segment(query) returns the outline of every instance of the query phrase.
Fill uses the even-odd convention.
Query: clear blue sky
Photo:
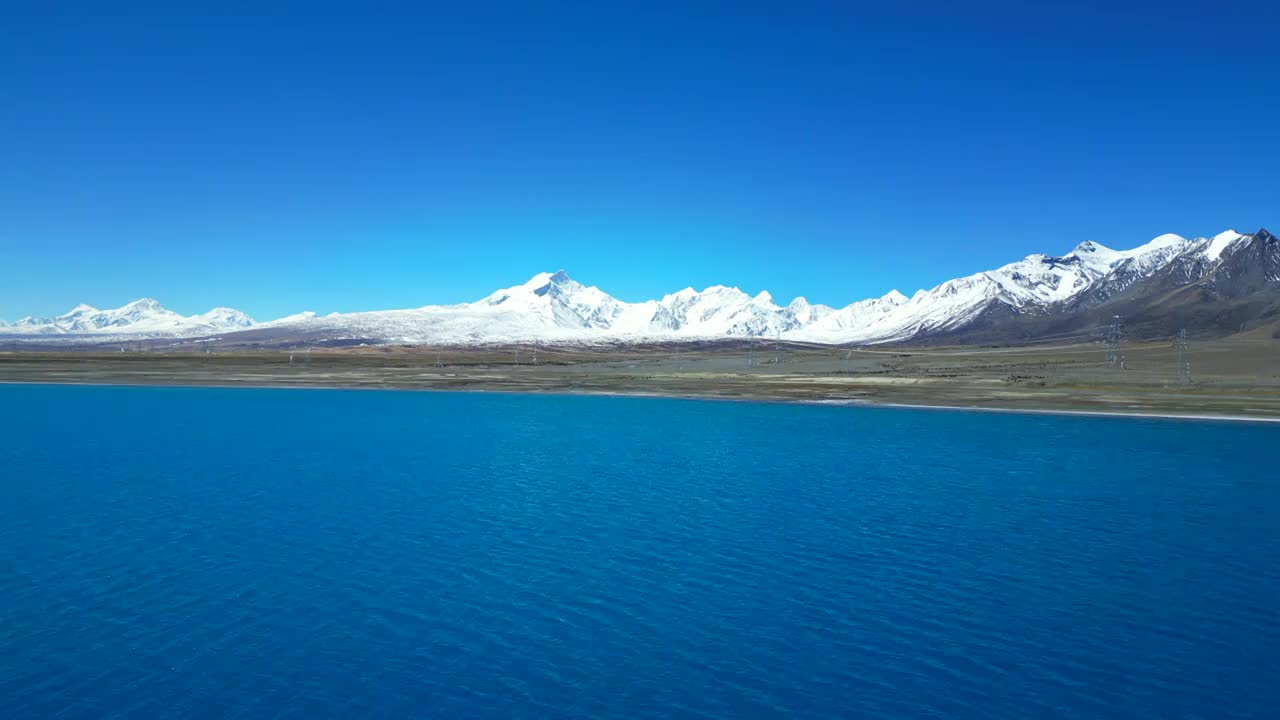
[[[650,2],[540,2],[216,4],[195,12],[188,3],[8,3],[0,13],[0,318],[62,313],[80,301],[109,308],[146,294],[185,314],[230,304],[263,319],[296,311],[377,309],[469,300],[558,267],[627,301],[716,282],[838,305],[895,288],[908,292],[1040,251],[1064,252],[1083,239],[1129,247],[1166,231],[1192,235],[1280,226],[1280,12],[1274,3],[1019,3]]]

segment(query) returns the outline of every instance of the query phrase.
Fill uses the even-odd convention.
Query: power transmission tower
[[[443,366],[441,355],[441,351],[437,349],[435,363],[435,367],[439,368]]]
[[[1191,382],[1191,370],[1189,356],[1189,345],[1185,328],[1180,330],[1177,341],[1178,347],[1178,379],[1180,383],[1187,383]]]
[[[532,364],[536,366],[537,364],[537,354],[538,346],[536,338],[533,343],[532,354]]]
[[[1112,322],[1108,327],[1106,337],[1106,360],[1108,367],[1121,367],[1123,362],[1120,350],[1121,342],[1123,334],[1123,328],[1120,316],[1115,314]]]
[[[774,362],[775,366],[780,364],[781,360],[781,351],[780,330],[775,332],[775,357]]]

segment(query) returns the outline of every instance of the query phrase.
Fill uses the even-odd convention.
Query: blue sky
[[[1083,239],[1130,247],[1164,232],[1196,235],[1280,225],[1280,54],[1273,45],[1280,14],[1273,3],[837,3],[651,2],[248,4],[12,3],[0,12],[0,318],[61,313],[80,301],[109,308],[146,294],[185,314],[228,303],[263,319],[292,312],[391,308],[473,299],[558,267],[627,301],[718,283],[839,305],[896,288],[908,292],[1040,251],[1064,252]]]

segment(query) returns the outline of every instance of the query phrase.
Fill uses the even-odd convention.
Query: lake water
[[[0,386],[0,716],[11,718],[293,717],[608,718],[1275,718],[1280,698],[1280,426],[646,399],[341,391]]]

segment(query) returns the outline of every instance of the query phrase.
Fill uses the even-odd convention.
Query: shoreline
[[[580,389],[570,388],[554,388],[543,390],[532,388],[451,388],[414,386],[301,383],[281,384],[246,382],[173,382],[157,381],[137,382],[21,380],[0,379],[0,385],[104,387],[312,390],[418,392],[569,396],[626,397],[731,402],[769,403],[826,406],[1043,415],[1245,423],[1280,423],[1280,417],[1230,414],[1092,410],[1043,407],[1005,407],[988,405],[897,402],[872,398],[862,399],[827,398],[799,398],[762,393],[757,395],[728,395],[711,393]]]
[[[1209,414],[1191,414],[1136,412],[1118,412],[1040,408],[1013,408],[969,406],[932,405],[897,403],[885,403],[881,406],[911,409],[948,410],[957,410],[981,412],[1043,415],[1060,415],[1094,417],[1110,417],[1225,422],[1241,422],[1280,423],[1280,417]]]

